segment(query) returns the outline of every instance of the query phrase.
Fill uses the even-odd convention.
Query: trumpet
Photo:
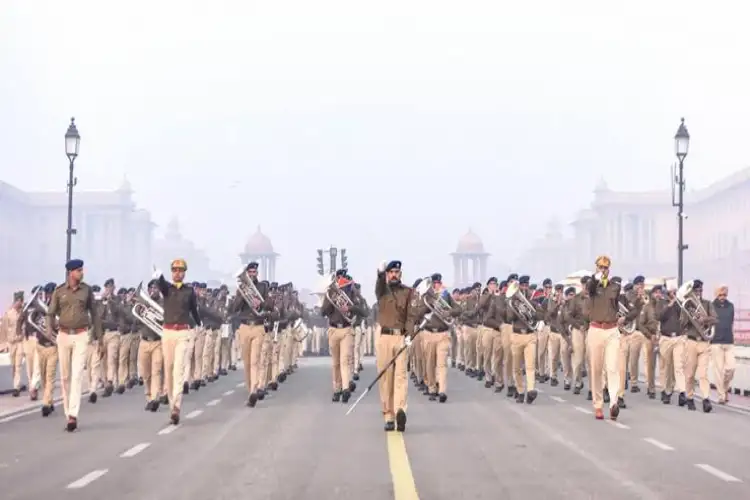
[[[693,291],[693,281],[688,281],[681,286],[675,294],[675,299],[682,310],[687,316],[692,326],[696,329],[703,339],[709,342],[712,340],[715,334],[715,328],[712,326],[705,326],[702,321],[709,316],[700,299]]]
[[[427,277],[418,285],[417,290],[423,302],[433,314],[450,328],[453,326],[453,319],[451,318],[452,306],[439,294],[434,291],[431,278]]]
[[[143,281],[138,286],[133,297],[135,302],[132,309],[132,313],[140,322],[154,333],[161,338],[163,331],[163,307],[151,298],[143,289]]]
[[[522,320],[531,331],[541,331],[544,326],[543,322],[535,319],[536,313],[536,308],[529,300],[521,290],[518,282],[513,282],[508,285],[505,295],[507,301],[507,305],[515,315]]]
[[[356,320],[356,316],[350,315],[348,311],[354,306],[353,302],[343,289],[338,286],[335,275],[331,275],[331,280],[324,293],[324,297],[333,305],[348,323],[353,324]]]
[[[256,316],[260,316],[261,313],[254,304],[257,302],[262,304],[265,300],[261,293],[259,292],[252,279],[250,279],[244,267],[237,272],[235,276],[237,280],[237,293],[241,295],[251,310]]]

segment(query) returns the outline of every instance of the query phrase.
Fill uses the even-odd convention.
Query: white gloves
[[[407,348],[411,346],[412,342],[412,338],[410,336],[406,336],[404,340],[404,343]]]
[[[387,265],[387,261],[383,260],[380,264],[378,268],[378,272],[382,273],[383,271],[384,273]]]
[[[603,274],[602,272],[596,272],[593,277],[594,277],[595,280],[600,281],[601,281]]]
[[[162,271],[158,269],[155,269],[153,275],[152,273],[152,278],[154,279],[158,279],[159,277],[163,275]]]

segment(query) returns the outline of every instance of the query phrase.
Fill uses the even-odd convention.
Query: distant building
[[[452,286],[457,287],[462,287],[470,285],[478,281],[483,283],[487,276],[487,265],[490,254],[485,251],[482,239],[469,229],[467,233],[459,239],[456,247],[456,251],[450,254],[453,261],[454,273]]]
[[[215,286],[225,283],[233,286],[234,282],[230,275],[212,269],[209,258],[206,252],[200,249],[192,241],[185,239],[181,232],[178,220],[174,217],[167,225],[164,236],[156,241],[154,253],[155,258],[153,265],[167,273],[170,262],[177,258],[182,258],[187,262],[188,268],[186,280],[190,282],[194,281],[210,283]],[[144,270],[141,279],[146,279],[150,277],[152,268],[150,264],[148,268]]]
[[[264,279],[272,282],[276,280],[276,268],[277,260],[280,254],[276,253],[270,240],[266,235],[261,232],[260,226],[258,226],[256,231],[247,241],[243,252],[239,256],[243,266],[253,261],[258,262],[259,266],[258,271],[260,279]]]
[[[100,283],[110,276],[131,283],[151,270],[154,225],[148,211],[136,208],[132,198],[133,191],[126,179],[119,188],[113,191],[74,191],[73,208],[73,226],[77,232],[73,237],[72,255],[85,261],[86,280],[90,283]],[[28,289],[35,284],[50,281],[60,282],[64,277],[64,267],[66,248],[67,210],[68,198],[66,192],[36,192],[24,191],[0,180],[0,254],[0,286],[7,295],[7,290]]]
[[[593,201],[589,207],[581,211],[570,225],[572,230],[570,236],[563,236],[562,231],[550,231],[523,254],[519,267],[546,266],[547,272],[560,277],[571,271],[591,268],[597,255],[606,254],[613,258],[613,271],[627,279],[639,274],[650,276],[677,276],[677,209],[672,207],[671,191],[631,192],[612,191],[602,179],[595,188]],[[730,285],[730,295],[750,297],[750,216],[750,168],[746,168],[706,188],[685,193],[685,243],[690,246],[685,252],[685,279],[701,278],[711,287],[724,283]]]

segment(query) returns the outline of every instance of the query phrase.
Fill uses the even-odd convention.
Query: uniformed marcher
[[[77,428],[84,373],[84,365],[90,340],[98,340],[102,338],[102,330],[95,304],[94,291],[83,281],[83,260],[73,259],[66,263],[67,276],[66,281],[55,289],[48,310],[46,326],[48,337],[54,337],[54,324],[58,325],[57,343],[61,374],[61,381],[64,409],[67,419],[66,431],[72,432]]]
[[[161,337],[144,324],[140,324],[137,331],[140,336],[138,358],[138,362],[144,382],[146,402],[145,410],[154,412],[158,410],[163,390],[163,382],[162,373],[164,362]],[[148,284],[148,293],[152,300],[163,307],[163,301],[160,296],[157,281],[152,279]]]
[[[183,259],[174,259],[171,264],[172,284],[166,281],[161,271],[157,271],[153,274],[163,298],[163,317],[164,321],[162,339],[162,351],[164,359],[165,384],[171,409],[170,422],[175,425],[179,424],[185,373],[185,358],[190,334],[191,322],[200,327],[202,323],[197,307],[197,301],[194,289],[184,283],[187,264]]]
[[[41,411],[44,418],[54,411],[53,396],[56,379],[59,356],[55,337],[51,338],[47,337],[46,323],[46,318],[42,310],[32,305],[29,309],[29,314],[37,315],[42,322],[43,328],[35,332],[37,340],[37,350],[39,361],[42,398],[42,406]],[[52,295],[57,285],[52,282],[48,282],[44,288],[42,301],[49,307]]]
[[[687,337],[685,348],[685,366],[684,370],[686,393],[686,403],[688,410],[695,410],[694,395],[696,382],[698,382],[702,403],[703,412],[709,413],[712,409],[710,398],[710,385],[708,373],[711,351],[710,343],[702,332],[706,332],[717,323],[717,314],[713,303],[703,298],[703,282],[698,279],[693,280],[692,294],[701,305],[693,304],[688,307],[692,314],[692,319],[684,306],[681,310],[680,321],[682,330]]]
[[[388,263],[383,262],[378,270],[375,293],[378,304],[378,318],[380,329],[376,351],[378,372],[383,371],[404,346],[408,347],[411,343],[414,333],[416,310],[412,305],[413,290],[403,285],[401,281],[402,262],[395,260]],[[379,381],[380,396],[386,431],[396,430],[403,432],[406,426],[407,394],[408,389],[407,370],[407,356],[403,352],[395,360]]]

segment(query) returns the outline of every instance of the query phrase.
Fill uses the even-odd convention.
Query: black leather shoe
[[[253,408],[256,406],[258,399],[257,393],[253,392],[255,393],[250,394],[247,404],[248,407]]]
[[[45,417],[49,416],[52,412],[53,408],[51,405],[43,405],[41,409],[42,416]]]
[[[405,430],[407,418],[406,414],[403,409],[399,409],[397,412],[396,417],[396,430],[400,432],[404,432]]]
[[[183,395],[185,395],[189,394],[190,390],[190,386],[188,382],[184,382],[183,385]]]
[[[502,393],[502,392],[504,389],[504,385],[498,385],[500,386],[496,386],[494,392],[497,393]]]
[[[345,404],[346,402],[347,404],[351,396],[351,394],[348,390],[344,390],[341,395],[341,402]]]
[[[625,409],[627,408],[624,398],[618,398],[617,403],[618,407],[621,409]]]
[[[339,402],[341,398],[341,394],[343,394],[339,391],[336,392],[335,391],[332,397],[332,402]]]
[[[438,395],[438,399],[440,403],[445,403],[447,400],[447,394],[445,393],[441,393]]]
[[[524,403],[525,401],[525,394],[523,393],[517,393],[516,398],[515,396],[516,403]]]
[[[384,428],[385,431],[394,431],[395,429],[395,423],[392,421],[385,423]]]
[[[680,392],[678,398],[678,406],[680,406],[681,407],[686,405],[688,400],[687,399],[686,395],[684,392]]]
[[[357,387],[356,383],[352,381],[350,381],[348,387],[349,391],[351,392],[355,392]]]
[[[117,388],[115,392],[120,395],[124,394],[126,389],[125,385],[121,384],[117,387]]]
[[[171,424],[175,426],[179,424],[180,420],[180,415],[179,410],[176,410],[171,413],[170,420]]]
[[[359,378],[359,374],[355,372],[352,377],[354,379],[352,380],[358,381],[360,377]]]
[[[536,390],[532,390],[527,393],[526,398],[526,403],[528,404],[532,404],[537,397],[538,396],[538,392]]]
[[[68,420],[66,427],[66,431],[68,432],[72,432],[76,430],[77,428],[77,418],[73,417],[69,417]]]
[[[712,404],[710,400],[708,399],[704,399],[702,403],[703,407],[703,411],[706,413],[710,413],[712,410]]]
[[[95,404],[97,401],[98,397],[96,392],[92,391],[89,396],[89,398],[88,398],[90,403]]]
[[[693,399],[687,399],[686,402],[687,409],[690,411],[695,411],[696,409],[696,407]]]

